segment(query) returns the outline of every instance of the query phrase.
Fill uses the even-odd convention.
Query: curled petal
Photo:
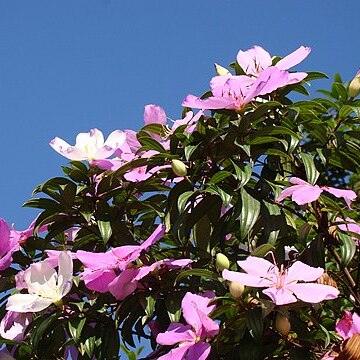
[[[275,66],[280,69],[283,70],[287,70],[303,61],[309,54],[311,52],[311,48],[302,46],[296,50],[279,61]]]

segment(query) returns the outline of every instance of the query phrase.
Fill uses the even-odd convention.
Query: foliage
[[[185,323],[181,302],[186,293],[201,294],[210,291],[216,295],[210,302],[217,307],[208,315],[219,324],[219,334],[207,340],[212,346],[208,359],[318,359],[331,349],[339,351],[340,338],[335,331],[335,324],[342,316],[344,309],[360,312],[359,272],[360,254],[357,242],[360,234],[338,225],[359,221],[358,202],[353,200],[350,210],[343,200],[325,191],[310,204],[300,205],[288,198],[281,202],[276,199],[290,185],[289,178],[297,177],[311,184],[360,191],[360,133],[359,129],[360,101],[348,95],[348,85],[337,75],[330,90],[320,91],[321,97],[307,98],[307,84],[326,75],[316,72],[307,72],[307,77],[300,82],[285,85],[265,94],[259,94],[238,108],[225,108],[200,111],[195,120],[171,128],[162,121],[146,124],[135,136],[139,146],[126,161],[126,151],[120,145],[114,152],[113,163],[104,165],[104,159],[72,160],[63,167],[61,176],[52,178],[35,188],[33,195],[23,206],[41,209],[31,235],[20,241],[13,253],[11,266],[1,270],[1,317],[5,316],[9,294],[28,293],[19,287],[19,274],[32,264],[47,260],[53,250],[72,252],[74,277],[70,293],[44,310],[33,313],[21,340],[0,339],[4,346],[17,359],[61,359],[77,352],[78,359],[118,359],[121,347],[131,360],[144,355],[133,349],[143,338],[150,341],[154,351],[146,358],[155,359],[169,352],[175,345],[158,345],[155,335],[166,331],[171,322]],[[312,303],[301,301],[278,305],[257,287],[245,286],[238,296],[233,296],[221,272],[229,266],[218,253],[225,255],[232,271],[242,271],[237,262],[252,256],[266,259],[279,267],[288,268],[297,261],[327,270],[317,283],[338,287],[340,294],[336,299]],[[124,261],[124,268],[111,261],[102,267],[95,256],[92,268],[81,256],[82,252],[116,254],[113,250],[130,245],[140,251],[128,262],[119,256],[119,264]],[[138,248],[158,229],[159,223],[166,227],[158,240],[147,247]],[[94,287],[83,273],[86,268],[101,279]],[[279,316],[290,322],[289,332],[278,328]],[[233,65],[238,76],[245,73],[236,61]],[[189,258],[188,263],[178,265],[172,261]],[[127,282],[120,276],[131,272],[133,277]],[[105,273],[115,282],[109,289]],[[184,108],[183,117],[189,117],[189,108]],[[207,92],[202,99],[211,97],[211,92]],[[135,172],[138,180],[128,177]],[[139,273],[142,269],[147,269],[145,276]],[[97,286],[108,287],[101,292]],[[54,259],[53,268],[58,266]]]

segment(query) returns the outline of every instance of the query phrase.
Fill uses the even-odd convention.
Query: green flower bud
[[[172,169],[175,175],[180,176],[186,176],[187,174],[187,168],[185,164],[181,161],[176,159],[173,159],[172,162],[171,167],[172,165]]]
[[[276,318],[275,325],[275,326],[277,330],[282,336],[286,337],[289,333],[290,332],[291,326],[290,322],[288,318],[279,313],[278,313]]]
[[[218,271],[221,271],[225,269],[229,269],[230,265],[229,259],[223,254],[222,253],[218,253],[216,256],[216,262],[215,260],[216,267]]]
[[[352,81],[350,83],[348,92],[350,97],[356,97],[360,92],[360,69],[359,69]]]
[[[232,296],[236,299],[242,297],[245,288],[244,285],[234,282],[230,282],[229,285],[229,290]]]
[[[220,65],[219,65],[215,63],[214,66],[215,66],[216,74],[221,76],[224,75],[231,75],[231,73],[225,68]]]

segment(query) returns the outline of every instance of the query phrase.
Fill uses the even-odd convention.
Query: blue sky
[[[126,128],[139,129],[142,124],[143,109],[146,104],[153,103],[163,106],[169,117],[177,119],[181,113],[181,102],[188,93],[201,94],[208,89],[209,79],[214,75],[213,62],[226,65],[234,60],[239,49],[245,50],[258,43],[274,55],[286,55],[301,45],[312,46],[312,53],[297,69],[322,71],[331,76],[339,71],[347,81],[351,79],[360,65],[360,50],[359,46],[360,24],[358,17],[360,6],[359,1],[346,1],[346,8],[337,1],[258,1],[223,0],[181,1],[155,0],[151,1],[109,0],[35,0],[29,1],[0,1],[0,150],[2,155],[0,185],[0,215],[19,229],[25,228],[37,213],[31,209],[22,209],[21,204],[29,198],[34,187],[49,178],[61,174],[60,166],[68,161],[51,149],[48,142],[57,135],[72,144],[78,132],[86,132],[96,126],[107,135],[113,130]],[[312,91],[327,85],[327,81],[318,81]]]

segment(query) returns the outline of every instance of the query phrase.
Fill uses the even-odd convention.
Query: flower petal
[[[61,295],[61,297],[63,297],[69,293],[71,289],[72,285],[73,277],[73,263],[71,255],[68,252],[64,251],[60,253],[58,261],[59,261],[58,272],[58,279],[57,286]]]
[[[322,189],[328,192],[338,198],[339,198],[343,197],[350,210],[351,208],[351,201],[355,200],[357,198],[357,194],[352,190],[341,189],[337,189],[332,187],[322,186]]]
[[[339,294],[339,290],[334,287],[327,285],[311,283],[297,283],[299,284],[287,285],[286,284],[286,288],[293,292],[297,298],[303,301],[311,303],[318,303],[325,300],[335,299]]]
[[[300,261],[296,261],[287,271],[286,278],[286,283],[289,283],[293,281],[314,281],[318,279],[324,272],[324,269],[323,269],[319,267],[315,268],[308,265]]]
[[[52,300],[48,298],[44,298],[39,296],[35,294],[16,294],[9,297],[6,306],[7,310],[21,313],[32,312],[37,312],[45,309],[52,304]]]
[[[232,271],[227,270],[225,269],[222,273],[222,277],[227,280],[230,281],[236,282],[236,283],[252,287],[268,287],[273,285],[275,281],[271,281],[255,275],[249,275],[249,274]],[[266,276],[266,274],[263,275]]]
[[[311,52],[311,48],[302,46],[298,48],[298,49],[286,56],[278,62],[275,66],[278,68],[282,70],[287,70],[303,61],[309,54]]]
[[[297,300],[296,298],[288,288],[276,288],[275,286],[263,290],[262,292],[266,295],[270,297],[273,302],[277,305],[282,305],[296,302]]]
[[[194,342],[196,337],[192,330],[190,325],[184,325],[180,323],[171,323],[168,328],[164,333],[159,333],[156,338],[157,343],[163,345],[174,345],[185,341],[190,342]]]

